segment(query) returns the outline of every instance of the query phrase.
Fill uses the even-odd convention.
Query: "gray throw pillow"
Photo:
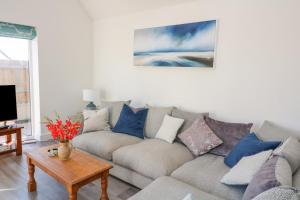
[[[99,109],[107,107],[109,111],[109,122],[111,127],[113,128],[116,124],[118,120],[122,109],[124,104],[130,105],[130,101],[102,101],[99,107]]]
[[[280,186],[282,187],[276,187],[266,191],[262,193],[253,199],[254,200],[298,200],[300,199],[300,195],[298,190],[294,188],[290,187]]]
[[[203,119],[204,116],[208,116],[210,114],[208,113],[198,113],[185,111],[177,108],[174,108],[172,112],[172,116],[178,118],[184,119],[184,122],[182,126],[179,130],[178,133],[181,133],[188,129],[193,123],[196,119]]]
[[[264,192],[272,188],[280,186],[287,186],[291,187],[292,185],[292,172],[290,166],[287,161],[283,158],[278,156],[273,156],[267,161],[266,161],[260,169],[254,176],[247,188],[243,196],[243,200],[251,200],[255,197]]]
[[[109,117],[109,115],[108,108],[103,108],[99,110],[84,110],[83,112],[84,122],[83,129],[83,133],[87,132],[100,131],[105,131],[110,130],[109,121],[108,123]]]
[[[285,158],[286,158],[290,165],[293,173],[295,173],[299,167],[300,165],[300,143],[297,138],[291,136],[280,146],[276,149],[275,148],[274,154],[277,155],[281,156]]]
[[[237,123],[230,123],[218,121],[211,118],[205,115],[204,119],[206,123],[209,127],[223,142],[221,145],[213,149],[210,153],[221,156],[227,156],[231,151],[236,144],[245,136],[250,133],[251,128],[253,124],[251,123],[247,124]]]
[[[171,115],[173,108],[174,107],[159,107],[147,106],[148,108],[148,112],[145,127],[145,136],[149,138],[155,138],[156,135],[162,124],[165,115]]]

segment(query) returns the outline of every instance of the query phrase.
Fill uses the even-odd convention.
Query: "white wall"
[[[176,6],[103,20],[99,20],[94,23],[94,86],[102,91],[105,98],[113,100],[124,99],[132,99],[154,105],[172,105],[195,111],[208,111],[217,119],[235,122],[254,122],[257,128],[266,119],[299,132],[300,128],[300,78],[300,21],[300,0],[198,0],[197,1]],[[198,21],[217,18],[219,22],[216,69],[202,69],[139,67],[133,67],[133,34],[135,28],[141,28]]]
[[[37,27],[38,38],[39,72],[41,117],[42,119],[46,116],[50,116],[56,111],[65,115],[71,115],[81,110],[83,105],[81,94],[83,88],[87,88],[92,86],[92,62],[93,58],[92,53],[93,49],[92,36],[92,21],[81,7],[77,0],[28,0],[24,1],[16,0],[0,0],[0,21],[29,25]]]

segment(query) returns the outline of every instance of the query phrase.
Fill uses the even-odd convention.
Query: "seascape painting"
[[[214,67],[214,60],[216,44],[217,24],[216,20],[210,20],[212,21],[207,21],[175,25],[160,27],[140,29],[135,30],[134,35],[134,65],[138,66],[174,67],[203,67],[210,68]]]

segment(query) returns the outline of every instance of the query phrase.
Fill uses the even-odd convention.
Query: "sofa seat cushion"
[[[137,172],[145,176],[155,179],[162,176],[170,175],[173,171],[184,163],[189,161],[193,159],[193,156],[187,148],[181,144],[177,143],[170,144],[170,143],[157,139],[148,139],[141,142],[133,145],[127,146],[120,148],[113,153],[113,162],[117,164]]]
[[[202,200],[221,200],[221,198],[216,197],[212,195],[202,191],[194,187],[170,177],[168,177],[164,176],[157,179],[144,189],[135,195],[128,199],[129,200],[182,200],[188,194],[192,194],[193,199]]]
[[[96,131],[98,132],[93,132],[82,134],[78,136],[73,139],[73,146],[98,156],[107,160],[112,160],[112,153],[119,148],[123,146],[134,144],[139,142],[143,140],[142,139],[132,136],[126,134],[118,133],[114,133],[110,131]]]
[[[245,186],[228,186],[220,182],[221,178],[231,169],[224,164],[224,157],[218,156],[211,154],[206,154],[199,157],[194,160],[184,164],[184,165],[179,168],[172,173],[171,176],[186,183],[198,188],[204,191],[220,197],[229,200],[238,200],[242,199],[243,194],[246,188]]]

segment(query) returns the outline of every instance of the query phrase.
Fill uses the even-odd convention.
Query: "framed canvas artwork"
[[[134,35],[134,66],[174,67],[198,67],[213,68],[214,66],[216,44],[217,20],[209,20],[211,21],[206,21],[191,23],[159,27],[140,29],[135,30]]]

